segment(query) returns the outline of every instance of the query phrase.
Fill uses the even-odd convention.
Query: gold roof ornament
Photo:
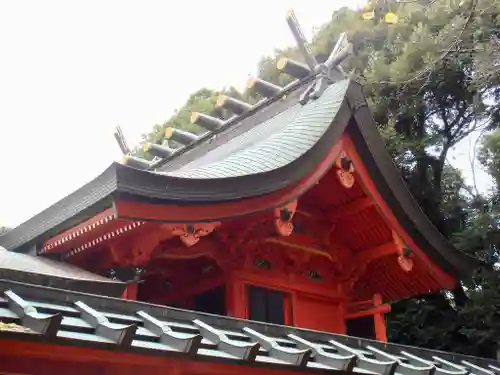
[[[364,20],[373,20],[377,17],[375,12],[375,8],[377,8],[377,2],[368,1],[362,8],[361,18]],[[393,12],[390,9],[383,17],[383,21],[388,24],[397,24],[399,19],[397,15]]]
[[[372,11],[363,13],[361,17],[362,17],[363,20],[373,20],[375,17],[375,12],[373,9]]]
[[[398,16],[394,13],[389,11],[389,12],[385,14],[384,19],[385,22],[389,24],[397,24],[398,22]]]

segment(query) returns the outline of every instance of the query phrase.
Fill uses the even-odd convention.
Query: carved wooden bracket
[[[215,238],[208,238],[203,241],[199,241],[196,245],[187,250],[183,244],[173,247],[171,246],[163,247],[152,255],[152,259],[185,260],[204,257],[212,259],[217,262],[224,257],[224,246]]]
[[[410,272],[414,265],[413,259],[409,258],[410,254],[411,256],[411,251],[397,233],[393,230],[393,240],[397,247],[397,254],[398,256],[397,261],[400,267],[406,272]]]
[[[343,150],[335,163],[338,168],[336,172],[339,180],[342,185],[346,188],[351,188],[354,186],[355,180],[354,174],[355,170],[354,166],[351,160]]]
[[[279,235],[286,236],[290,236],[293,232],[294,227],[292,221],[292,220],[297,208],[297,200],[291,202],[283,207],[275,209],[274,212],[274,219],[275,227]]]
[[[177,225],[172,228],[172,234],[179,237],[183,244],[189,247],[194,245],[199,242],[200,238],[208,235],[213,232],[220,223],[197,223],[193,224],[183,224]]]
[[[112,246],[110,249],[114,258],[121,258],[121,264],[133,265],[137,266],[144,265],[148,263],[152,254],[160,242],[172,236],[171,231],[167,223],[158,225],[156,223],[149,226],[149,228],[133,238],[130,243],[123,246],[119,252],[118,250],[118,246]],[[133,251],[128,254],[122,250],[129,248]]]

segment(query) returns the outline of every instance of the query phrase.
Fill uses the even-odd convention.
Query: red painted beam
[[[180,222],[206,222],[215,221],[248,215],[283,206],[288,203],[296,199],[303,194],[309,189],[329,170],[341,151],[340,145],[336,144],[322,161],[308,174],[297,183],[272,193],[257,197],[245,199],[235,202],[189,206],[183,205],[166,205],[152,204],[120,200],[114,201],[114,208],[118,218],[129,220],[145,220],[182,223]]]
[[[136,230],[144,224],[144,222],[116,219],[113,209],[110,208],[83,222],[78,225],[59,234],[46,241],[42,247],[41,254],[54,253],[66,253],[65,258],[75,255],[85,250],[91,249],[97,246],[101,246],[103,243],[113,241],[125,234]]]
[[[66,250],[66,254],[62,257],[65,259],[69,258],[82,252],[82,251],[86,251],[105,244],[115,243],[123,236],[137,230],[145,225],[145,222],[135,221],[128,221],[116,220],[113,225],[98,231],[92,231],[86,239],[82,238],[78,241],[75,240],[71,247],[65,247],[60,249],[59,252]]]
[[[370,309],[356,312],[348,313],[344,315],[345,319],[353,319],[361,317],[373,315],[378,314],[383,314],[387,313],[391,311],[391,306],[387,304],[382,304],[384,305],[377,306]]]
[[[159,350],[138,348],[118,348],[114,345],[94,343],[90,344],[76,340],[66,340],[63,345],[59,339],[52,342],[36,341],[27,334],[13,334],[11,339],[0,339],[0,373],[14,374],[18,375],[25,374],[50,375],[56,374],[89,375],[101,374],[106,375],[135,375],[139,374],[158,375],[170,374],[175,375],[251,375],[257,372],[261,375],[297,375],[297,369],[285,369],[281,366],[251,363],[247,365],[240,363],[226,363],[204,356],[202,360],[187,356],[171,354]],[[302,368],[299,373],[306,375],[314,374],[319,372]]]
[[[344,300],[348,298],[345,295],[341,284],[331,285],[324,285],[320,283],[311,281],[299,280],[292,277],[283,277],[280,275],[272,275],[272,272],[268,275],[261,273],[254,273],[246,271],[240,271],[231,273],[233,281],[235,278],[246,284],[284,291],[293,292],[293,291],[300,292],[317,296],[321,296],[324,298],[339,300]]]
[[[76,243],[83,243],[95,237],[105,233],[117,225],[114,215],[113,209],[110,208],[83,222],[78,225],[55,236],[45,242],[42,248],[41,253],[63,252],[75,246]]]
[[[377,259],[390,255],[396,255],[398,252],[398,248],[396,244],[392,242],[389,242],[384,244],[360,251],[355,254],[356,262],[359,264],[368,264]]]

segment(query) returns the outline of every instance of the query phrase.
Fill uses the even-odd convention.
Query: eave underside
[[[352,268],[351,275],[348,281],[352,283],[350,295],[354,300],[362,301],[371,299],[373,295],[380,294],[384,301],[394,301],[441,290],[445,288],[454,289],[456,278],[443,271],[444,264],[427,255],[429,251],[412,243],[413,251],[410,257],[412,265],[411,270],[405,270],[398,262],[398,247],[393,236],[407,237],[406,229],[401,226],[392,226],[388,216],[392,213],[386,211],[368,189],[359,173],[355,173],[356,183],[348,190],[338,182],[335,169],[330,171],[313,187],[298,200],[302,211],[308,208],[314,212],[321,213],[324,218],[329,219],[328,225],[331,243],[335,249],[332,254],[339,256],[345,263],[340,268]],[[335,248],[335,244],[339,244],[340,248]]]
[[[360,165],[356,162],[355,185],[348,189],[341,185],[337,177],[338,166],[329,167],[319,180],[313,179],[304,194],[287,197],[277,194],[283,204],[287,199],[298,198],[299,211],[294,220],[303,235],[307,231],[317,244],[305,244],[293,236],[282,241],[285,245],[274,246],[272,253],[284,255],[294,251],[294,244],[313,252],[323,252],[322,257],[299,266],[303,272],[316,269],[323,276],[351,269],[352,275],[344,274],[334,280],[328,276],[324,282],[332,288],[339,283],[345,286],[345,298],[359,301],[368,300],[375,294],[381,294],[385,301],[394,301],[447,288],[452,289],[457,281],[442,271],[446,263],[438,263],[416,244],[412,243],[414,268],[410,272],[404,271],[398,264],[398,256],[393,239],[393,232],[407,234],[402,226],[391,226],[391,210],[380,206],[381,198],[374,195],[363,182],[367,178]],[[273,214],[268,205],[259,205],[259,196],[252,203],[236,202],[233,208],[238,209],[263,210],[260,214],[224,220],[217,229],[217,238],[233,238],[225,243],[213,244],[211,236],[201,240],[200,244],[190,249],[160,246],[161,250],[153,250],[147,258],[149,274],[162,274],[176,285],[197,283],[195,280],[179,280],[176,275],[165,271],[192,267],[193,273],[199,266],[185,262],[211,252],[216,248],[230,249],[240,247],[250,239],[258,248],[245,247],[244,253],[256,253],[276,242],[276,234],[269,235]],[[98,267],[95,258],[98,253],[103,271],[119,261],[109,258],[109,249],[122,249],[119,259],[133,258],[133,246],[127,251],[127,244],[140,244],[143,238],[151,238],[161,227],[160,223],[146,223],[142,221],[108,220],[109,210],[92,221],[46,243],[44,249],[49,252],[57,251],[65,256],[67,260],[85,267]],[[189,207],[160,206],[156,205],[141,206],[136,203],[135,208],[126,212],[125,218],[134,217],[138,220],[177,220],[189,210],[197,214],[192,218],[199,218],[203,209],[210,208],[211,219],[221,219],[222,210],[220,205]],[[117,203],[117,215],[123,215],[122,205],[130,207],[130,202]],[[228,258],[229,254],[211,254],[211,258],[218,260]],[[270,220],[263,228],[259,223],[268,215]],[[348,145],[349,139],[347,133],[339,142]],[[331,266],[327,266],[329,257],[336,259]],[[96,243],[94,248],[86,248],[86,243]],[[176,257],[177,253],[184,254],[184,259]],[[146,282],[146,289],[155,289]],[[280,267],[272,259],[273,267]],[[315,250],[319,246],[327,251]],[[172,236],[165,234],[164,241]],[[303,215],[310,219],[304,222]],[[128,228],[125,232],[119,228]],[[94,228],[90,233],[87,228]]]

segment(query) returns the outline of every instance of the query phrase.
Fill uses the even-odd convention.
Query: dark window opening
[[[198,311],[213,314],[221,315],[225,315],[226,311],[225,300],[225,286],[220,286],[197,295],[194,298],[192,309]]]
[[[375,318],[371,315],[361,317],[347,320],[346,325],[347,335],[357,337],[371,339],[376,339],[374,319]]]
[[[249,319],[264,322],[282,325],[288,324],[285,320],[285,314],[288,307],[289,295],[285,293],[254,286],[250,286],[248,290],[248,301]]]

